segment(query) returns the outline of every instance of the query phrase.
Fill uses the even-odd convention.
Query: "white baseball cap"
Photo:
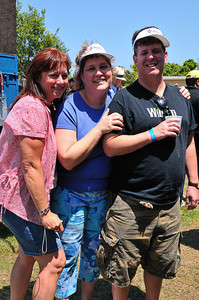
[[[97,54],[105,56],[111,60],[112,59],[114,59],[114,56],[111,54],[106,52],[105,49],[99,44],[95,43],[88,46],[88,47],[82,55],[79,60],[80,63],[86,56],[88,56],[92,55]]]
[[[154,37],[161,41],[164,46],[164,47],[168,47],[170,46],[170,42],[168,40],[159,29],[154,27],[150,27],[150,28],[145,29],[140,32],[139,33],[135,39],[133,43],[133,47],[134,47],[136,42],[141,39],[148,37]]]
[[[126,81],[126,79],[124,77],[125,73],[124,75],[124,68],[120,67],[114,67],[114,70],[116,74],[116,78],[122,80],[122,81]]]

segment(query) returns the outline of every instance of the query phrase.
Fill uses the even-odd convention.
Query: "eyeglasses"
[[[170,110],[167,104],[167,102],[165,98],[163,97],[158,99],[157,99],[154,101],[157,105],[159,109],[163,111],[163,117],[165,120],[165,116],[169,116],[172,115]]]

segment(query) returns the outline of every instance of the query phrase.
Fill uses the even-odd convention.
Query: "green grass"
[[[191,226],[195,225],[197,227],[199,223],[199,208],[197,207],[196,209],[188,211],[186,206],[182,206],[181,209],[181,220],[182,226],[188,226],[192,225]]]
[[[198,300],[199,298],[199,241],[199,207],[191,211],[187,211],[187,207],[183,206],[181,208],[182,224],[182,239],[181,243],[182,259],[182,265],[180,268],[176,278],[171,280],[164,280],[160,300]],[[0,263],[1,267],[0,278],[0,300],[9,300],[9,295],[10,283],[9,285],[10,274],[18,252],[18,248],[16,240],[7,227],[0,222]],[[144,300],[145,298],[145,293],[142,273],[142,269],[139,267],[138,271],[132,283],[129,295],[129,299]],[[94,295],[93,300],[112,300],[110,285],[100,278],[97,283]],[[35,265],[33,272],[31,281],[25,300],[30,300],[32,288],[38,272],[38,266]],[[78,291],[75,295],[71,297],[71,300],[79,300],[81,288],[78,285]]]

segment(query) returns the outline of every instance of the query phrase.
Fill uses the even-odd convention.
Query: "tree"
[[[68,50],[65,45],[58,36],[59,27],[54,34],[49,33],[46,29],[45,24],[45,14],[46,10],[44,9],[39,12],[35,8],[28,5],[28,12],[21,12],[22,6],[21,1],[17,0],[17,10],[16,8],[17,16],[17,52],[18,62],[19,76],[20,74],[23,78],[27,69],[34,56],[40,51],[45,48],[50,47],[54,47],[60,50],[60,51],[67,52]]]
[[[182,66],[176,63],[168,63],[165,65],[163,75],[166,76],[186,76],[188,72],[192,71],[190,70],[198,69],[199,67],[197,63],[193,59],[189,59],[185,61]],[[130,65],[130,67],[132,71],[126,70],[124,71],[125,75],[126,76],[124,76],[126,80],[124,83],[125,86],[127,86],[137,79],[138,77],[138,70],[135,65]]]
[[[193,59],[190,59],[186,60],[183,64],[183,65],[181,69],[181,74],[185,76],[188,75],[186,74],[192,70],[196,69],[198,66],[197,61],[196,63]]]
[[[166,76],[180,76],[181,66],[176,63],[167,63],[164,68],[163,75]]]
[[[132,71],[126,70],[124,71],[125,75],[124,76],[126,80],[125,82],[124,80],[124,85],[127,86],[131,84],[133,82],[138,78],[138,70],[136,66],[134,65],[130,65],[130,67]]]
[[[189,59],[185,61],[181,67],[180,65],[173,63],[167,63],[165,66],[163,74],[165,76],[186,76],[189,71],[196,69],[197,65],[198,67],[197,61],[196,63],[193,59]]]

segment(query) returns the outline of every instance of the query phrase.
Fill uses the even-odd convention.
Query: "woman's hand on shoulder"
[[[100,121],[97,125],[100,129],[103,135],[112,131],[115,130],[121,131],[123,126],[123,117],[118,113],[113,113],[109,115],[109,108],[108,108],[102,117]]]

